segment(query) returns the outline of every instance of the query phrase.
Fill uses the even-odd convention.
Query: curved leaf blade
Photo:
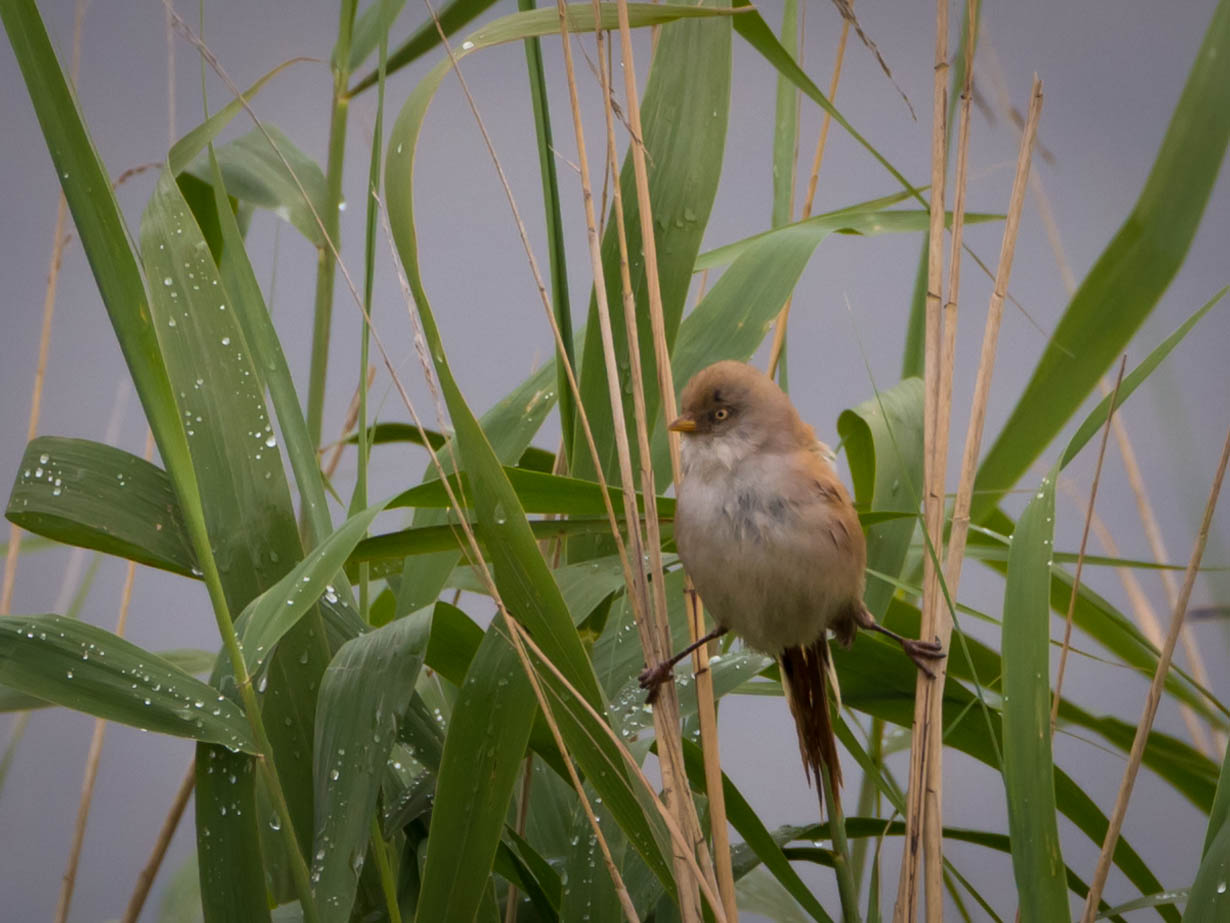
[[[218,744],[251,752],[256,750],[246,718],[240,709],[216,690],[160,657],[107,631],[84,622],[58,615],[8,616],[0,624],[0,683],[48,702],[135,727]]]

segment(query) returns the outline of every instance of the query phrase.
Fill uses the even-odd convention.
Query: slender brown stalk
[[[1035,77],[1026,125],[1021,142],[994,287],[989,306],[963,456],[960,481],[954,505],[951,533],[944,571],[944,586],[949,598],[955,603],[968,531],[974,479],[976,473],[1004,303],[1009,282],[1032,153],[1042,102],[1041,82]],[[919,673],[915,709],[915,743],[911,753],[910,792],[921,786],[917,802],[912,796],[907,807],[906,866],[917,863],[917,847],[909,832],[929,825],[922,815],[933,820],[937,834],[942,826],[942,697],[947,661],[937,662],[934,681]],[[927,835],[928,881],[928,915],[942,913],[942,867],[938,841]],[[952,614],[947,607],[939,606],[935,627],[922,629],[924,638],[934,634],[947,650],[952,634]],[[917,870],[913,874],[913,892],[906,891],[906,870],[903,866],[902,887],[898,894],[896,920],[912,919],[917,889]],[[937,880],[932,888],[932,869]]]
[[[1230,457],[1230,430],[1228,432],[1210,492],[1203,519],[1173,612],[1171,622],[1148,693],[1124,773],[1115,806],[1110,818],[1107,832],[1092,880],[1081,919],[1083,923],[1091,923],[1095,918],[1130,799],[1135,779],[1160,701],[1174,651],[1207,542],[1212,519]]]
[[[948,83],[948,0],[937,0],[932,119],[930,229],[924,332],[924,526],[926,538],[935,555],[924,553],[923,598],[921,636],[928,639],[937,633],[938,559],[942,546],[944,484],[935,477],[936,457],[948,448],[936,446],[935,437],[938,410],[946,167]],[[912,749],[907,801],[905,846],[894,913],[895,923],[912,923],[916,919],[921,857],[920,844],[925,812],[923,789],[929,752],[917,735]],[[925,726],[921,680],[915,711],[915,730]]]
[[[652,206],[650,199],[643,131],[628,13],[627,0],[617,0],[617,5],[626,108],[631,137],[630,147],[638,206],[650,321],[653,338],[655,362],[664,415],[667,420],[673,419],[677,410],[660,288]],[[669,738],[659,737],[659,760],[663,767],[664,783],[677,785],[678,808],[681,825],[698,849],[704,850],[703,839],[684,770],[676,720]],[[707,767],[707,774],[720,773],[711,673],[708,668],[708,652],[702,645],[692,653],[697,683],[696,691],[702,729],[710,732],[703,742],[706,763],[713,762],[717,768]],[[686,890],[680,882],[680,910],[685,923],[700,919],[700,906],[693,889]],[[726,821],[721,785],[709,790],[712,828],[725,827]],[[667,435],[674,478],[677,486],[681,477],[679,435],[668,431]],[[689,640],[694,643],[705,631],[696,606],[689,621]],[[722,872],[730,887],[724,901],[729,913],[737,913],[733,897],[733,873]],[[660,629],[662,650],[670,649],[669,625],[664,617]],[[716,858],[720,865],[729,861],[728,852]],[[709,874],[711,866],[707,863],[701,867]],[[659,580],[656,587],[661,590],[663,582]],[[665,782],[672,775],[676,781]]]
[[[822,120],[800,219],[805,219],[811,216],[819,176],[831,123],[831,114],[826,110]],[[787,298],[777,318],[766,372],[770,378],[774,378],[784,348],[793,294]],[[828,97],[831,102],[835,99],[840,81],[851,23],[843,15],[842,26],[836,51]]]
[[[1072,627],[1075,607],[1079,592],[1088,539],[1095,508],[1096,498],[1109,435],[1119,390],[1126,367],[1126,354],[1122,359],[1109,406],[1107,420],[1104,426],[1094,473],[1066,617],[1064,634],[1056,676],[1050,722],[1050,732],[1053,739],[1056,727]]]
[[[585,141],[564,5],[558,6],[586,220],[587,236],[616,446],[629,529],[630,557],[637,565],[625,573],[646,662],[655,662],[666,657],[669,645],[656,513],[651,499],[645,503],[647,536],[642,540],[633,490],[634,479],[609,307]],[[676,730],[680,716],[673,688],[655,704],[654,717],[666,805],[693,844],[699,837],[699,822],[692,806]],[[647,499],[655,495],[651,468],[646,470],[650,458],[639,349],[627,256],[621,191],[617,180],[611,184],[621,256],[621,275],[633,389],[634,412],[642,467],[641,486]],[[597,72],[602,86],[607,134],[607,155],[603,168],[617,177],[618,171],[611,168],[615,147],[613,117],[604,48],[599,40]],[[677,853],[672,856],[683,907],[694,904],[699,920],[699,897],[686,860]],[[651,592],[642,562],[647,548],[654,572],[659,575]]]
[[[141,913],[158,871],[195,787],[195,759],[189,765],[166,816],[150,856],[139,874],[137,883],[120,923],[136,923]]]

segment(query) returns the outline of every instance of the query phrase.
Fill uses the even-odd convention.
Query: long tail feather
[[[801,755],[809,782],[820,788],[822,766],[828,766],[833,780],[834,798],[839,801],[841,773],[836,741],[830,717],[826,681],[830,660],[827,642],[822,638],[805,647],[794,647],[784,650],[779,658],[786,695],[795,721]]]

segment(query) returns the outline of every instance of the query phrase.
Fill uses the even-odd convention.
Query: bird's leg
[[[925,641],[907,638],[879,624],[865,606],[858,606],[855,615],[858,626],[863,629],[879,632],[897,641],[919,670],[930,678],[934,678],[934,674],[927,661],[941,659],[946,656],[937,636],[934,641]]]
[[[648,667],[639,674],[639,685],[648,692],[647,700],[651,705],[657,697],[659,688],[672,674],[675,665],[694,651],[705,644],[720,637],[728,632],[728,628],[720,626],[707,634],[668,659]]]

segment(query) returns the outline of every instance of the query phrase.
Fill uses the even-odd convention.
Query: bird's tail
[[[810,782],[820,789],[821,771],[823,766],[828,766],[831,773],[835,800],[839,800],[841,772],[835,736],[830,716],[825,676],[831,672],[829,651],[826,639],[822,638],[804,647],[792,647],[783,651],[779,658],[785,692],[795,722],[802,759]]]

